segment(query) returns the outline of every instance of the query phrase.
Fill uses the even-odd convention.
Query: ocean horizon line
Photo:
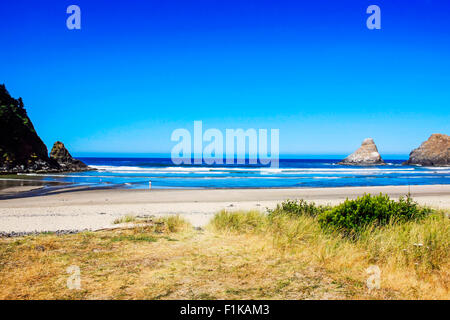
[[[78,153],[74,152],[76,153],[72,153],[73,157],[82,159],[97,158],[115,158],[119,159],[124,158],[145,159],[146,158],[159,159],[157,158],[166,159],[171,158],[171,153],[86,153],[82,152]],[[348,156],[351,152],[347,153],[335,154],[334,153],[324,154],[316,153],[306,154],[280,154],[279,159],[282,160],[314,160],[312,159],[321,160],[341,160]],[[397,153],[381,153],[382,158],[386,160],[408,160],[409,154]],[[248,155],[237,157],[234,159],[248,159]],[[191,157],[191,159],[201,159],[197,158]]]

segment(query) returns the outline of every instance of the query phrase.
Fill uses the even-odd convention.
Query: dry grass
[[[136,217],[133,215],[126,215],[124,216],[123,216],[114,220],[113,224],[131,223],[132,222],[136,221]]]
[[[421,221],[393,224],[383,227],[364,229],[357,240],[351,240],[338,233],[327,233],[322,230],[314,217],[306,216],[275,215],[270,217],[252,212],[237,212],[231,213],[223,211],[218,214],[212,222],[213,229],[227,233],[246,232],[267,240],[270,239],[275,247],[283,254],[289,254],[291,258],[308,265],[318,267],[330,273],[335,280],[343,282],[354,291],[350,294],[356,299],[376,298],[381,299],[449,299],[450,271],[450,219],[442,212],[438,212]],[[371,265],[377,265],[381,270],[381,289],[367,292],[365,283],[368,277],[365,270]]]
[[[313,217],[289,217],[281,215],[270,219],[264,214],[254,212],[220,212],[206,230],[195,230],[179,216],[172,216],[156,219],[145,225],[137,225],[132,228],[58,236],[52,234],[0,240],[0,299],[350,299],[448,299],[449,271],[449,219],[437,214],[421,222],[388,226],[382,229],[366,230],[358,241],[351,241],[336,234],[323,233]],[[365,282],[367,278],[366,269],[372,263],[381,268],[381,289],[368,292]],[[81,273],[81,290],[67,289],[67,268],[73,265],[79,266]]]
[[[170,216],[159,220],[149,226],[139,226],[135,228],[57,236],[52,234],[0,240],[0,299],[276,299],[317,299],[346,298],[346,291],[340,284],[332,280],[323,270],[295,262],[287,255],[281,255],[270,241],[260,240],[256,236],[245,234],[231,236],[210,231],[193,230],[180,217]],[[65,270],[74,264],[81,269],[81,290],[69,290],[65,284],[69,276]]]
[[[121,217],[114,220],[113,224],[119,224],[134,223],[134,225],[138,226],[140,225],[149,227],[150,226],[154,227],[154,231],[159,233],[164,232],[179,232],[188,229],[190,226],[185,220],[178,215],[172,215],[156,218],[153,216],[149,217],[145,216],[126,215]]]

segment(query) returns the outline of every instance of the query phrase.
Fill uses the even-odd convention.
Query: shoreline
[[[144,216],[181,215],[197,227],[202,227],[206,225],[215,213],[223,209],[230,210],[257,210],[264,211],[268,208],[273,208],[279,203],[288,199],[302,199],[320,204],[336,205],[348,198],[355,198],[366,193],[378,194],[385,193],[395,199],[410,192],[413,198],[422,205],[426,205],[439,209],[450,209],[450,185],[412,185],[404,186],[358,187],[311,188],[229,189],[130,189],[102,188],[92,189],[80,187],[55,188],[41,195],[18,196],[7,199],[0,200],[0,234],[14,233],[52,232],[64,230],[95,230],[114,227],[113,220],[126,215]]]
[[[311,190],[317,190],[355,188],[398,188],[425,187],[443,187],[450,186],[450,184],[426,184],[384,185],[368,185],[360,186],[356,185],[348,186],[341,186],[325,187],[321,186],[287,187],[152,187],[151,189],[145,188],[139,188],[123,187],[127,183],[104,185],[96,185],[54,181],[34,180],[7,179],[10,181],[24,181],[33,182],[35,183],[27,186],[22,185],[18,186],[13,185],[5,187],[0,187],[0,202],[5,194],[15,194],[15,197],[19,198],[27,192],[32,191],[49,189],[61,191],[74,192],[78,191],[78,189],[83,189],[84,191],[97,190],[117,190],[137,192],[141,191],[144,192],[176,191],[211,190]],[[7,180],[0,177],[0,182]],[[40,196],[43,194],[36,194],[33,196]]]

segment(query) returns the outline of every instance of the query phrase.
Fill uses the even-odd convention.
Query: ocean
[[[280,159],[279,168],[274,168],[258,165],[189,165],[177,166],[173,164],[170,158],[91,158],[78,158],[98,171],[78,173],[56,174],[30,174],[34,179],[38,177],[46,182],[59,182],[85,186],[148,189],[150,180],[152,188],[159,189],[192,188],[293,188],[306,187],[310,188],[325,187],[411,185],[450,184],[450,167],[427,167],[401,166],[402,160],[386,160],[387,166],[358,167],[337,165],[340,159]]]

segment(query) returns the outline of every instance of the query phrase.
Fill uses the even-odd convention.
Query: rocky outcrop
[[[57,162],[49,158],[47,148],[37,134],[33,125],[28,116],[21,98],[17,99],[12,98],[6,89],[5,85],[0,85],[0,173],[39,172],[49,172],[61,170]]]
[[[382,159],[374,142],[372,138],[366,138],[362,143],[361,147],[354,152],[339,163],[339,164],[344,165],[358,165],[362,166],[373,165],[385,165],[385,163]]]
[[[50,158],[56,161],[60,166],[62,171],[82,171],[89,170],[88,166],[81,161],[73,158],[62,142],[58,141],[54,143],[54,144],[50,154]]]
[[[0,85],[0,174],[19,173],[44,172],[83,171],[91,169],[82,162],[72,158],[70,154],[61,142],[56,142],[53,148],[51,157],[49,157],[47,148],[43,142],[39,137],[31,121],[28,116],[21,98],[17,99],[12,98],[6,89],[5,85]]]
[[[413,150],[410,154],[409,160],[404,163],[406,165],[438,166],[450,166],[450,136],[443,134],[432,134],[429,139],[421,144],[418,148]]]

